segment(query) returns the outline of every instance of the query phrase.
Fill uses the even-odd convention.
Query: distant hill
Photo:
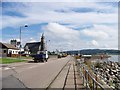
[[[101,49],[82,49],[84,50],[79,50],[71,51],[67,51],[67,53],[72,54],[79,54],[77,53],[82,54],[93,54],[91,55],[96,54],[102,54],[100,53],[109,54],[119,54],[120,56],[120,50],[111,50],[113,49],[110,50],[106,49],[108,50],[104,49],[105,50]]]

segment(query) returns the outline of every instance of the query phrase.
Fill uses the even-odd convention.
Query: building
[[[5,43],[1,43],[0,41],[0,51],[1,51],[0,55],[3,57],[18,57],[19,56],[19,52],[20,50],[13,45]]]
[[[41,42],[36,42],[26,43],[25,47],[24,48],[24,54],[29,54],[33,55],[38,54],[42,51],[46,51],[47,49],[45,45],[47,45],[45,43],[45,39],[44,32],[41,37]]]
[[[29,56],[30,54],[30,49],[28,48],[28,44],[24,49],[24,53],[23,53],[26,57],[26,55]]]
[[[41,44],[39,48],[39,51],[45,51],[46,47],[45,46],[45,38],[44,34],[42,34],[41,39]]]
[[[10,40],[10,44],[11,44],[18,48],[19,46],[20,48],[20,41],[19,41],[15,39],[11,39],[13,40]]]
[[[37,54],[38,49],[39,50],[41,43],[39,42],[32,42],[30,43],[26,43],[26,45],[24,47],[25,54],[31,53],[30,54],[32,55]]]

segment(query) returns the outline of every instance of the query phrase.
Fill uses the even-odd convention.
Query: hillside
[[[84,50],[79,50],[71,51],[67,51],[67,53],[72,54],[79,54],[77,53],[82,54],[103,54],[101,53],[108,54],[120,54],[120,50],[111,50],[113,49],[109,50],[103,49],[105,50],[101,49],[82,49]]]

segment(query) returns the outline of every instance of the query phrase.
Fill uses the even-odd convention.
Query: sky
[[[11,3],[11,0],[6,0],[0,4],[0,8],[2,9],[2,16],[0,21],[0,25],[2,22],[2,27],[0,28],[2,32],[2,39],[0,39],[0,41],[5,43],[9,43],[11,39],[15,39],[19,40],[20,32],[20,28],[21,26],[22,34],[22,45],[25,45],[25,43],[34,42],[39,42],[41,37],[42,33],[44,33],[47,44],[48,51],[49,50],[57,50],[55,49],[64,50],[71,50],[90,49],[118,49],[118,0],[113,0],[115,1],[109,0],[109,2],[108,2],[104,0],[103,1],[102,3],[100,0],[85,0],[81,0],[81,2],[78,2],[78,0],[73,1],[75,2],[69,2],[72,0],[66,0],[66,2],[61,0],[61,2],[57,2],[54,0],[52,0],[52,2],[45,0],[45,2],[34,0],[34,2],[31,0],[19,0],[19,2],[12,2],[18,0],[13,0]],[[27,23],[28,27],[24,27]]]

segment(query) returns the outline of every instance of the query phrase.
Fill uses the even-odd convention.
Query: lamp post
[[[20,48],[19,46],[20,50],[20,60],[21,58],[21,47],[22,49],[21,40],[21,34],[22,26],[20,26]],[[24,27],[28,27],[26,24]]]
[[[46,50],[48,50],[49,48],[49,52],[50,50],[50,44],[48,48],[48,41],[49,42],[51,41],[49,40],[47,41],[46,39]]]

